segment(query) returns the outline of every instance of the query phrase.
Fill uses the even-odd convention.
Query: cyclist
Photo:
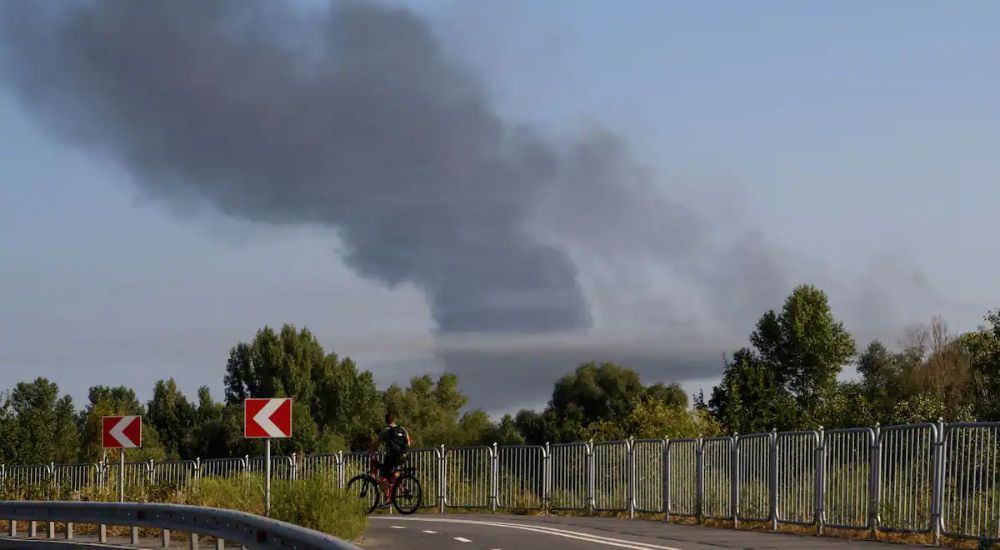
[[[379,482],[383,491],[387,494],[397,476],[395,469],[403,463],[407,452],[412,442],[410,435],[406,429],[398,425],[396,415],[390,412],[385,415],[386,428],[373,443],[369,449],[369,453],[375,453],[380,445],[384,443],[386,448],[386,453],[379,472],[380,477]]]

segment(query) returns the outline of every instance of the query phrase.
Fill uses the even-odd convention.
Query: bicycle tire
[[[399,477],[393,485],[390,493],[392,505],[400,514],[409,515],[414,513],[419,510],[422,504],[422,487],[419,480],[413,475],[406,474]],[[399,495],[400,487],[404,487],[404,490],[408,490],[411,493],[407,495]],[[405,500],[408,505],[404,506],[399,503],[401,499]]]
[[[360,498],[367,499],[366,506],[369,506],[365,514],[371,514],[382,502],[382,494],[377,482],[368,475],[362,474],[356,476],[349,481],[347,485],[347,491],[349,495],[356,495]]]

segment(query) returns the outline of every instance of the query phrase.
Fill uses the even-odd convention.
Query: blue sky
[[[401,2],[428,19],[451,57],[480,76],[499,113],[558,135],[599,123],[624,137],[669,193],[734,235],[749,232],[780,251],[793,279],[817,281],[862,344],[875,335],[892,341],[908,325],[941,313],[955,330],[974,329],[988,309],[1000,308],[1000,258],[993,243],[996,206],[1000,203],[1000,77],[993,68],[1000,55],[1000,4],[993,2],[574,2]],[[20,102],[0,86],[0,388],[39,375],[51,378],[80,400],[94,383],[131,385],[147,398],[156,379],[172,375],[187,392],[207,383],[219,397],[227,349],[263,325],[287,322],[312,328],[328,348],[353,356],[383,384],[441,368],[426,298],[409,284],[391,290],[355,275],[336,255],[336,234],[321,227],[275,227],[169,207],[142,194],[123,167],[52,136]],[[752,327],[701,320],[694,336],[677,327],[677,319],[701,319],[697,301],[687,302],[684,287],[652,276],[603,278],[598,264],[578,259],[599,318],[595,329],[564,345],[621,350],[635,341],[689,346],[687,355],[712,360],[718,368],[673,370],[670,361],[642,372],[648,381],[682,379],[692,392],[718,376],[720,354],[742,343]],[[536,405],[568,364],[540,372],[536,390],[505,398],[505,403]],[[859,305],[873,288],[892,296],[877,315]],[[658,323],[659,300],[684,314]],[[532,346],[511,341],[518,351]]]

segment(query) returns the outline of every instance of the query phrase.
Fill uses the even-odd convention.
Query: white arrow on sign
[[[281,438],[287,436],[270,418],[284,402],[280,399],[270,399],[253,417],[254,422],[271,437]]]

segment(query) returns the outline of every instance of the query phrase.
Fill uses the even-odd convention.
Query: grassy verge
[[[283,521],[323,532],[342,539],[353,540],[360,536],[368,525],[365,510],[360,499],[348,497],[344,490],[338,488],[331,478],[327,479],[313,477],[303,480],[272,480],[271,517]],[[264,516],[264,485],[262,476],[244,476],[231,478],[205,478],[181,488],[173,486],[126,487],[126,500],[130,502],[148,502],[191,505],[236,510]],[[118,500],[117,489],[105,487],[89,486],[81,490],[66,494],[46,487],[31,489],[20,488],[15,491],[0,491],[0,500],[65,500],[113,502]],[[94,532],[94,526],[80,524],[75,531],[82,534]],[[128,529],[108,528],[112,534],[124,534]],[[156,530],[142,529],[143,535],[155,535]],[[1,522],[0,528],[6,527],[6,522]]]

